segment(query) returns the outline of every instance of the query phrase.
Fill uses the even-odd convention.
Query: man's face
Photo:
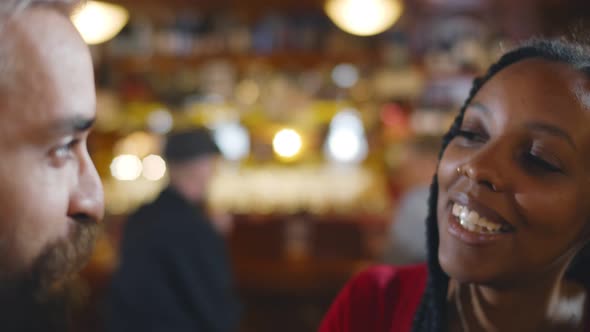
[[[186,179],[186,188],[185,193],[189,195],[188,199],[195,203],[201,203],[204,199],[212,177],[214,173],[217,160],[216,155],[205,155],[193,160],[185,162],[182,167],[184,173],[183,178]]]
[[[4,83],[0,95],[0,281],[37,278],[42,287],[49,287],[80,268],[91,252],[98,221],[102,218],[103,196],[101,184],[86,147],[90,127],[95,116],[95,94],[92,63],[88,49],[66,16],[50,8],[37,7],[26,10],[8,22],[0,38],[13,56],[9,70],[14,69],[14,80]]]

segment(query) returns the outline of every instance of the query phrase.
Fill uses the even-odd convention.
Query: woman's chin
[[[462,283],[469,283],[485,285],[493,285],[498,283],[502,278],[496,273],[482,265],[478,266],[464,262],[453,257],[447,257],[439,252],[439,260],[442,270],[452,279]]]

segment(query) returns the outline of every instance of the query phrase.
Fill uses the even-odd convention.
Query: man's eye
[[[77,139],[72,139],[72,140],[66,143],[55,148],[51,151],[51,157],[55,160],[59,162],[59,161],[63,161],[70,158],[71,157],[73,153],[73,149],[78,145],[80,141]]]

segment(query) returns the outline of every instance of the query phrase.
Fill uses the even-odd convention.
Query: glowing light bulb
[[[302,146],[302,141],[301,137],[299,133],[292,129],[281,129],[275,136],[273,140],[273,148],[276,154],[280,157],[285,159],[289,159],[293,158],[299,154],[301,150]]]
[[[118,34],[128,21],[129,17],[128,11],[123,7],[118,5],[96,1],[88,1],[81,9],[72,15],[71,20],[80,33],[87,44],[99,44],[108,41]]]
[[[334,117],[331,123],[329,133],[324,147],[327,158],[338,163],[354,164],[362,162],[367,156],[368,152],[368,144],[366,139],[362,121],[357,111],[352,109],[348,109],[340,112]]]
[[[233,161],[238,161],[248,156],[250,152],[250,138],[247,129],[237,122],[231,122],[218,125],[213,129],[213,137],[221,152],[225,159]]]
[[[121,181],[132,181],[137,179],[141,175],[143,167],[141,160],[137,156],[133,155],[120,155],[113,159],[110,168],[112,176]]]
[[[378,34],[388,29],[398,20],[402,13],[403,7],[400,0],[328,0],[325,5],[325,10],[330,19],[341,29],[351,34],[362,36],[369,36]]]
[[[143,167],[143,176],[147,179],[151,181],[157,181],[163,178],[166,173],[166,168],[167,170],[166,164],[162,157],[157,155],[149,155],[143,159],[142,165]]]

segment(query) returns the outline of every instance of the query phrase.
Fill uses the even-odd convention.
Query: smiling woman
[[[590,51],[577,44],[555,40],[535,40],[507,53],[481,78],[475,80],[471,93],[444,139],[438,168],[431,186],[427,222],[428,236],[428,266],[398,267],[377,267],[362,273],[348,284],[335,301],[320,327],[320,331],[521,331],[590,331],[590,314],[588,256],[590,237],[590,189],[589,185],[590,156]]]

